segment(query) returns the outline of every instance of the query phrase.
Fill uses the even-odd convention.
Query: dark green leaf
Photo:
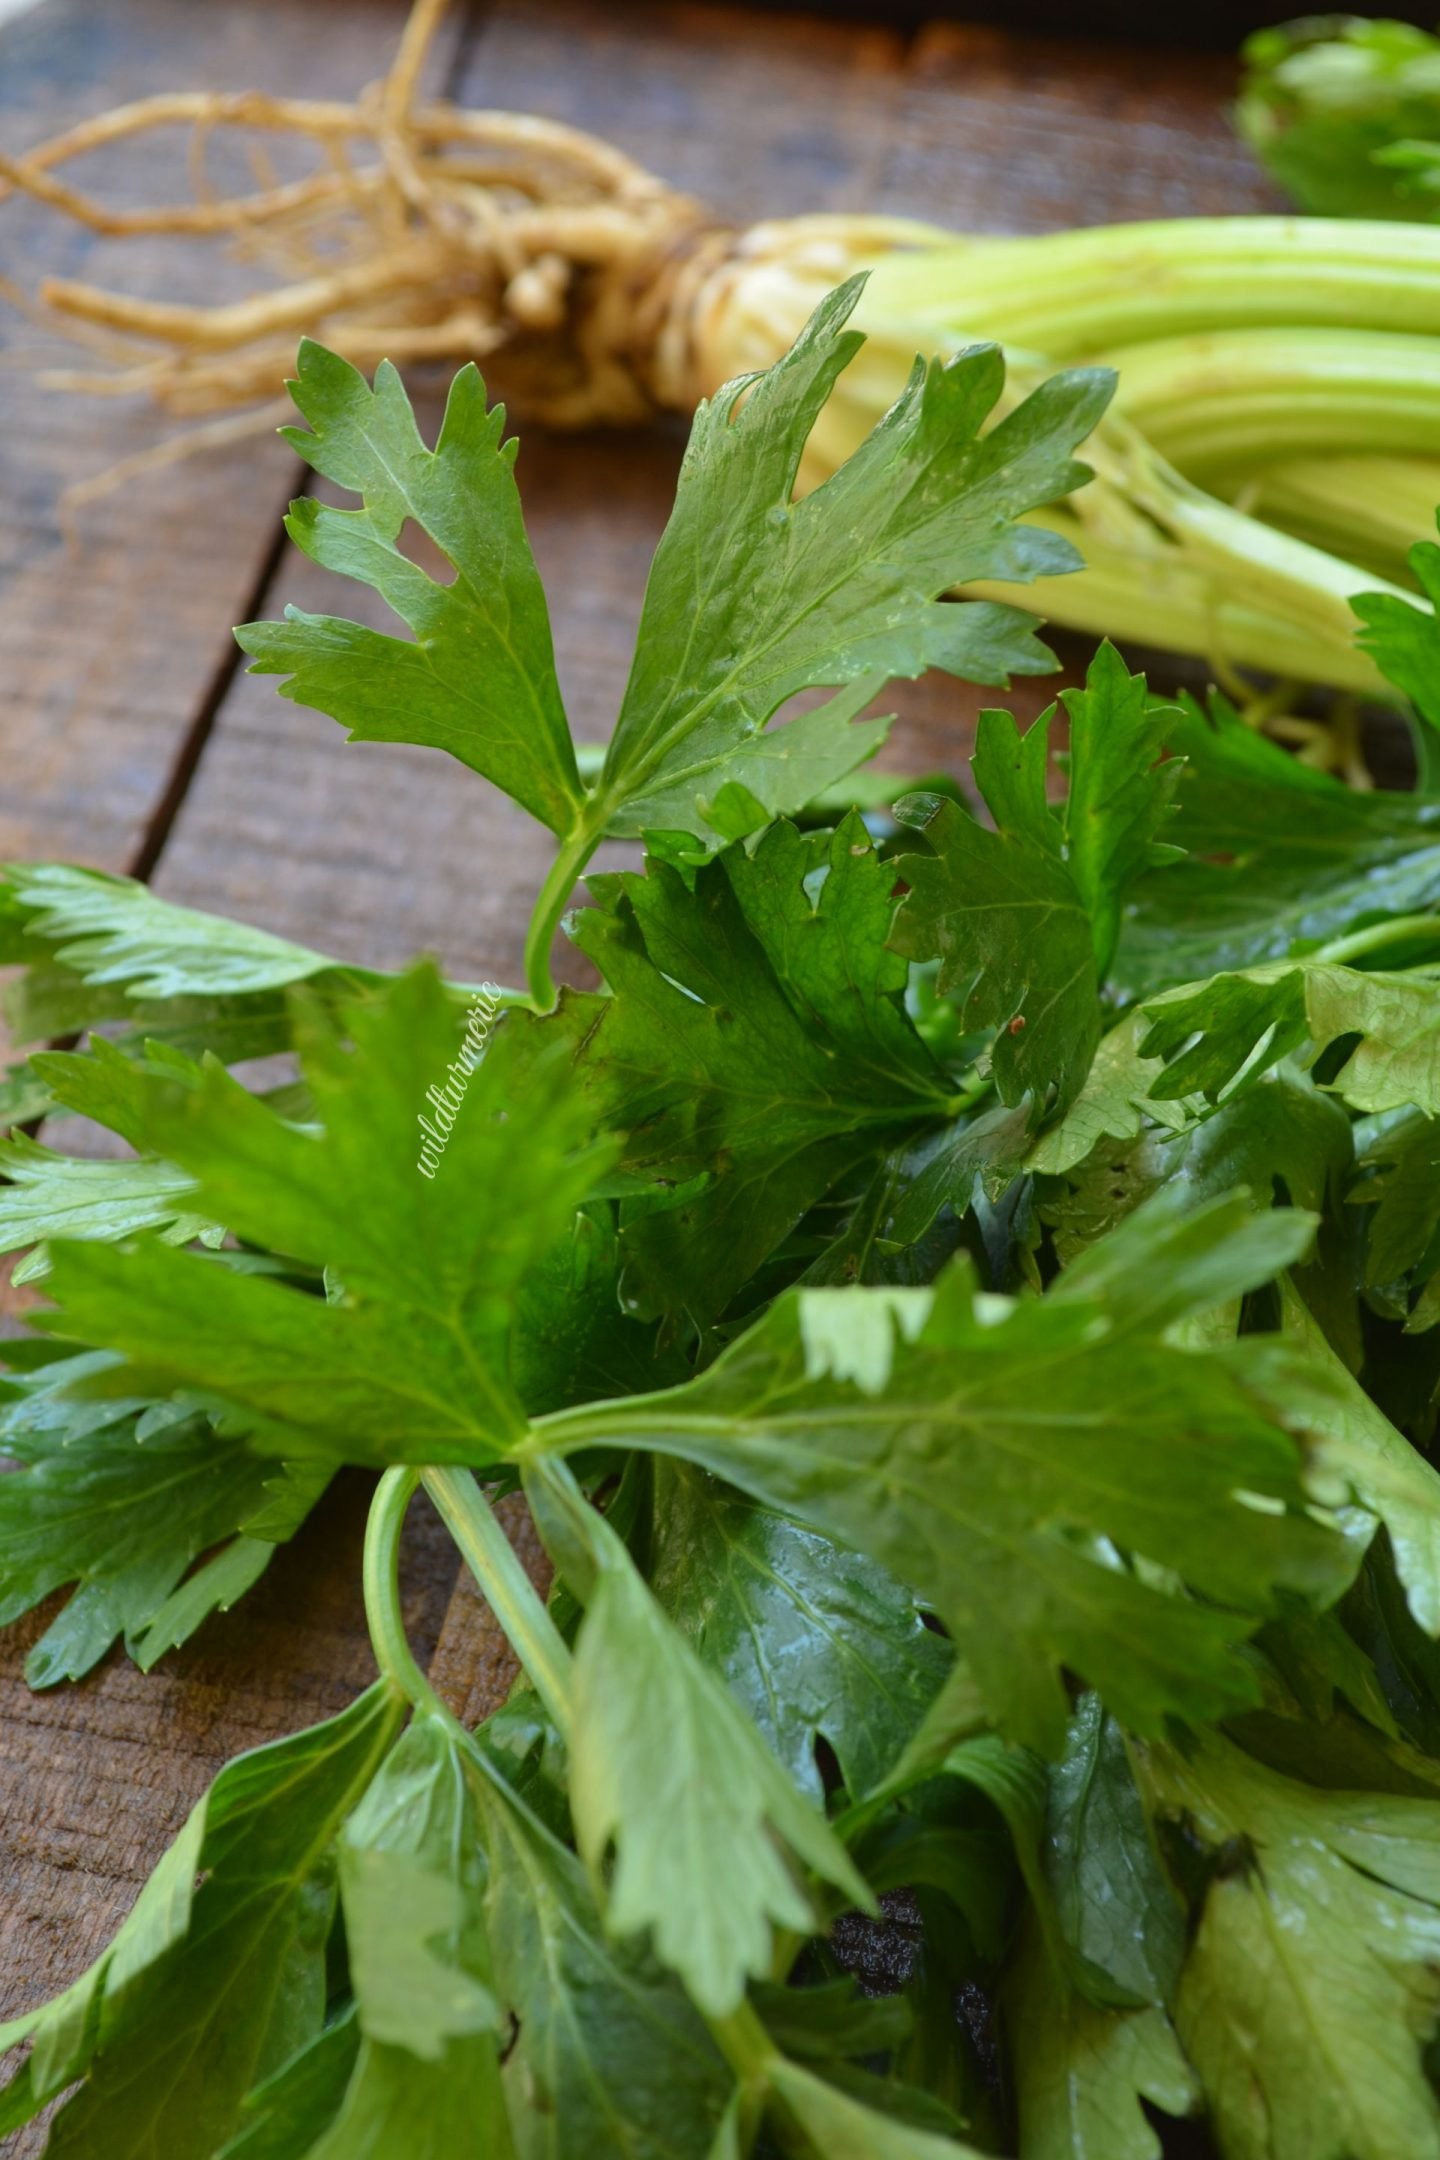
[[[1114,948],[1123,893],[1142,871],[1176,852],[1155,842],[1179,773],[1179,765],[1156,763],[1169,711],[1150,706],[1143,677],[1130,677],[1112,647],[1104,645],[1092,663],[1086,688],[1064,697],[1071,724],[1070,791],[1058,814],[1045,799],[1052,707],[1023,737],[1009,714],[982,714],[972,770],[996,825],[985,828],[947,797],[918,797],[897,806],[897,813],[924,836],[928,851],[906,854],[900,866],[910,889],[893,940],[913,960],[940,957],[940,992],[959,994],[963,1026],[995,1029],[994,1072],[1002,1101],[1068,1107],[1085,1080],[1102,1029],[1098,993]]]
[[[1440,729],[1440,583],[1440,546],[1429,540],[1417,542],[1408,557],[1414,575],[1431,604],[1428,608],[1381,592],[1357,597],[1352,604],[1364,627],[1357,642],[1371,653],[1384,675],[1408,697],[1428,730]]]
[[[247,2097],[240,2114],[241,2130],[216,2155],[214,2160],[309,2160],[313,2147],[339,2110],[361,2045],[353,2007],[337,2019]]]
[[[1049,1771],[1043,1847],[1044,1876],[1064,1942],[1079,1965],[1071,1968],[1084,1993],[1102,2004],[1165,2003],[1173,1991],[1184,1949],[1184,1913],[1160,1867],[1146,1813],[1132,1773],[1123,1734],[1092,1693],[1078,1704],[1062,1757]]]
[[[623,2153],[627,2160],[695,2160],[715,2134],[734,2081],[681,1987],[642,1950],[607,1942],[581,1864],[493,1777],[477,1773],[474,1786],[488,1862],[486,1904],[497,1994],[518,2025],[505,2073],[519,2160],[596,2160],[600,2154]]]
[[[592,881],[602,905],[574,917],[573,933],[611,985],[611,996],[566,994],[557,1014],[527,1029],[532,1055],[557,1038],[569,1043],[582,1092],[594,1115],[627,1135],[622,1166],[642,1194],[626,1208],[621,1245],[637,1279],[625,1283],[630,1299],[710,1317],[718,1313],[803,1215],[847,1169],[910,1124],[944,1115],[947,1082],[902,1010],[905,964],[884,950],[893,879],[855,816],[834,832],[805,833],[777,824],[750,856],[738,847],[699,872],[692,890],[670,866]]]
[[[123,1635],[144,1667],[190,1634],[216,1605],[228,1605],[258,1578],[278,1542],[291,1535],[320,1489],[312,1485],[301,1508],[269,1538],[247,1535],[272,1506],[277,1467],[216,1432],[206,1417],[163,1408],[136,1415],[122,1403],[109,1412],[67,1400],[64,1390],[95,1363],[84,1359],[49,1365],[0,1410],[0,1451],[28,1466],[0,1478],[0,1624],[9,1624],[63,1584],[79,1587],[28,1654],[25,1675],[34,1687],[80,1677]],[[228,1540],[197,1575],[181,1582],[197,1555]]]
[[[319,2032],[324,2008],[324,1947],[333,1908],[333,1840],[343,1818],[365,1789],[393,1739],[401,1704],[383,1682],[333,1721],[235,1760],[223,1770],[156,1871],[122,1930],[88,1973],[55,2002],[0,2031],[3,2046],[34,2036],[27,2072],[35,2106],[85,2076],[53,2125],[48,2151],[57,2155],[105,2153],[107,2160],[207,2160],[240,2125],[243,2097]]]
[[[686,1466],[662,1461],[655,1465],[655,1509],[649,1577],[654,1594],[708,1666],[718,1671],[796,1783],[817,1800],[823,1796],[815,1745],[821,1737],[833,1750],[848,1792],[858,1798],[879,1784],[915,1730],[952,1660],[945,1643],[926,1627],[914,1599],[885,1569]]]
[[[1165,735],[1169,749],[1183,759],[1175,819],[1167,833],[1187,851],[1186,861],[1139,881],[1128,901],[1114,976],[1127,993],[1138,996],[1285,956],[1297,945],[1326,940],[1376,919],[1430,909],[1440,900],[1440,800],[1382,790],[1357,791],[1299,761],[1245,722],[1223,698],[1212,696],[1208,715],[1188,697]],[[1437,647],[1436,712],[1440,721],[1440,651]]]

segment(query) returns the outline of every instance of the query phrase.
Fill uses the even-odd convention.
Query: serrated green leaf
[[[612,1842],[616,1862],[605,1898],[606,1926],[621,1936],[648,1931],[660,1961],[678,1973],[695,2003],[711,2017],[731,2015],[743,1997],[746,1980],[770,1971],[774,1928],[812,1932],[817,1920],[796,1868],[807,1865],[861,1906],[870,1904],[868,1891],[819,1813],[797,1790],[725,1688],[674,1629],[619,1544],[606,1541],[600,1573],[579,1634],[574,1672],[570,1794],[578,1847],[598,1885]]]
[[[614,830],[636,835],[648,828],[708,832],[698,797],[713,801],[738,750],[746,785],[775,810],[749,746],[792,694],[817,685],[913,676],[934,665],[990,683],[1052,664],[1017,611],[987,603],[942,603],[935,595],[980,577],[1025,580],[1073,566],[1073,556],[1050,535],[1015,521],[1028,509],[1067,493],[1089,475],[1072,457],[1108,403],[1113,379],[1103,370],[1079,371],[1050,381],[984,435],[979,432],[1001,393],[1005,367],[996,347],[977,347],[945,361],[918,362],[903,395],[860,449],[821,486],[797,503],[792,494],[804,445],[826,397],[863,340],[844,328],[864,281],[856,278],[823,301],[790,351],[765,374],[730,382],[697,412],[672,514],[652,568],[633,669],[599,785]]]
[[[1357,1166],[1362,1178],[1349,1191],[1350,1202],[1368,1207],[1364,1281],[1372,1289],[1385,1291],[1420,1270],[1421,1307],[1425,1302],[1425,1282],[1434,1264],[1429,1254],[1440,1232],[1440,1121],[1412,1113],[1375,1120],[1374,1127],[1360,1133]],[[1419,1306],[1407,1318],[1407,1329],[1417,1328],[1423,1316]]]
[[[342,511],[305,497],[293,505],[287,528],[296,544],[316,562],[376,589],[414,634],[404,641],[344,620],[287,609],[286,622],[248,624],[235,633],[257,672],[286,675],[281,694],[332,715],[358,740],[412,742],[440,747],[487,777],[558,834],[570,831],[583,798],[555,672],[548,611],[525,533],[514,476],[515,441],[503,442],[504,409],[486,409],[484,384],[472,364],[453,378],[436,449],[426,449],[398,373],[387,361],[377,369],[373,391],[351,364],[308,339],[301,345],[292,397],[311,430],[287,429],[287,438],[315,469],[363,498],[363,510]],[[403,528],[410,520],[439,547],[454,575],[439,583],[400,550]]]
[[[136,880],[63,864],[6,864],[6,959],[24,961],[40,957],[35,946],[50,947],[54,960],[91,986],[115,986],[136,1000],[235,995],[281,988],[343,966],[326,956],[228,918],[177,906],[158,897]]]
[[[303,1520],[304,1508],[271,1541],[239,1536],[270,1505],[274,1466],[215,1431],[206,1417],[180,1414],[147,1429],[124,1402],[99,1413],[66,1397],[71,1378],[92,1369],[93,1361],[65,1361],[42,1370],[0,1417],[0,1451],[28,1465],[0,1479],[0,1626],[11,1622],[63,1584],[79,1587],[28,1654],[25,1676],[37,1688],[83,1675],[123,1634],[144,1666],[189,1635],[217,1603],[228,1603],[258,1578],[278,1542]],[[228,1540],[198,1576],[182,1581],[196,1556]]]
[[[1115,648],[1104,640],[1091,663],[1084,688],[1065,691],[1060,697],[1069,721],[1068,791],[1063,814],[1065,860],[1090,917],[1098,975],[1107,977],[1119,935],[1121,902],[1142,873],[1173,864],[1184,849],[1157,839],[1162,828],[1170,832],[1175,792],[1184,768],[1175,756],[1160,763],[1160,754],[1175,715],[1174,708],[1151,700],[1144,676],[1130,675]]]
[[[531,1056],[558,1038],[569,1045],[580,1090],[595,1117],[626,1134],[622,1168],[649,1191],[622,1209],[621,1249],[633,1301],[713,1317],[835,1180],[899,1129],[944,1115],[947,1081],[903,1011],[904,964],[883,949],[894,879],[855,816],[831,834],[774,825],[751,855],[736,847],[699,872],[692,890],[672,867],[652,864],[649,873],[593,880],[601,906],[576,915],[572,933],[608,979],[611,996],[566,993],[556,1014],[527,1028]]]
[[[1243,1201],[1178,1225],[1154,1207],[1129,1222],[1124,1269],[1093,1257],[1091,1289],[1020,1304],[975,1296],[968,1270],[953,1266],[931,1292],[805,1291],[786,1298],[687,1387],[542,1421],[536,1435],[549,1447],[605,1440],[684,1457],[885,1564],[939,1612],[997,1719],[1017,1736],[1051,1751],[1063,1741],[1067,1706],[1056,1675],[1063,1666],[1089,1680],[1130,1727],[1151,1731],[1168,1712],[1204,1718],[1253,1698],[1254,1681],[1233,1650],[1280,1583],[1331,1598],[1354,1568],[1339,1540],[1293,1510],[1305,1505],[1298,1455],[1220,1355],[1187,1351],[1155,1334],[1192,1298],[1200,1310],[1264,1278],[1284,1248],[1279,1216],[1257,1222]],[[892,1337],[886,1362],[866,1356],[863,1383],[830,1372],[835,1354],[879,1312]],[[1112,1558],[1115,1548],[1139,1553],[1202,1590],[1206,1604],[1175,1597]],[[905,1300],[905,1331],[895,1328],[896,1297]],[[1270,1495],[1263,1509],[1240,1495]]]
[[[1062,1115],[1043,1130],[1024,1159],[1025,1169],[1040,1174],[1057,1174],[1074,1168],[1104,1140],[1136,1141],[1149,1121],[1173,1130],[1183,1127],[1197,1103],[1153,1097],[1150,1091],[1165,1074],[1162,1058],[1142,1055],[1141,1046],[1152,1030],[1146,1014],[1137,1011],[1112,1028],[1100,1041],[1082,1089]]]
[[[1212,695],[1207,713],[1186,696],[1165,735],[1169,751],[1183,762],[1169,836],[1187,851],[1186,861],[1141,879],[1129,895],[1114,976],[1119,986],[1135,997],[1287,955],[1297,946],[1324,941],[1371,921],[1432,908],[1440,899],[1440,799],[1377,789],[1361,793],[1304,763],[1243,721],[1225,699]]]
[[[1066,1263],[1162,1189],[1188,1205],[1202,1204],[1244,1186],[1262,1208],[1275,1199],[1318,1216],[1338,1202],[1353,1161],[1352,1127],[1342,1108],[1301,1073],[1280,1066],[1239,1095],[1177,1133],[1156,1126],[1131,1139],[1099,1142],[1082,1161],[1066,1168],[1064,1186],[1049,1190],[1039,1203],[1041,1218],[1051,1227],[1059,1257]]]
[[[1440,1112],[1440,989],[1423,977],[1365,972],[1337,964],[1305,960],[1271,963],[1166,992],[1145,1005],[1150,1027],[1140,1046],[1143,1057],[1167,1059],[1165,1072],[1150,1083],[1155,1097],[1176,1099],[1198,1091],[1213,1099],[1243,1075],[1248,1081],[1308,1043],[1312,1058],[1351,1035],[1360,1038],[1326,1083],[1354,1110],[1371,1113],[1414,1107],[1431,1116]]]
[[[1210,1846],[1232,1856],[1212,1878],[1176,2000],[1176,2030],[1200,2076],[1223,2149],[1237,2160],[1391,2160],[1400,2152],[1420,2160],[1440,2152],[1440,2109],[1425,2073],[1421,2050],[1440,2006],[1434,1972],[1440,1949],[1440,1806],[1434,1801],[1316,1790],[1265,1769],[1216,1736],[1196,1739],[1187,1755],[1157,1751],[1148,1772],[1157,1800]]]
[[[18,1135],[0,1143],[0,1170],[8,1182],[0,1186],[0,1253],[42,1247],[52,1239],[116,1241],[143,1230],[158,1230],[167,1243],[183,1244],[208,1233],[212,1238],[221,1234],[218,1228],[193,1210],[194,1183],[186,1173],[160,1161],[70,1158]],[[11,1274],[17,1284],[43,1278],[49,1271],[48,1253],[40,1250]]]
[[[1029,1095],[1040,1109],[1065,1110],[1081,1090],[1102,1031],[1098,992],[1115,945],[1122,895],[1142,870],[1171,855],[1153,839],[1167,813],[1180,767],[1156,763],[1168,714],[1150,705],[1143,677],[1131,677],[1112,647],[1104,645],[1091,665],[1086,688],[1064,697],[1071,724],[1070,792],[1062,812],[1052,810],[1045,796],[1053,706],[1023,737],[1008,713],[982,713],[973,762],[974,778],[996,823],[993,832],[945,797],[916,797],[897,805],[897,815],[923,836],[927,849],[905,854],[900,868],[909,888],[891,941],[912,960],[940,959],[939,991],[958,994],[963,1026],[996,1029],[992,1063],[1002,1102],[1014,1105]]]
[[[1286,1411],[1318,1438],[1318,1467],[1334,1476],[1388,1531],[1398,1573],[1417,1624],[1433,1637],[1440,1636],[1440,1474],[1388,1419],[1349,1372],[1294,1289],[1286,1285],[1283,1301],[1284,1331],[1294,1356],[1283,1346],[1242,1346],[1252,1372]]]
[[[315,1011],[304,1025],[304,1066],[321,1130],[293,1126],[213,1066],[196,1090],[154,1091],[147,1129],[153,1145],[195,1179],[198,1204],[262,1247],[338,1274],[345,1292],[335,1299],[151,1245],[57,1248],[53,1281],[60,1330],[124,1351],[137,1371],[224,1401],[259,1421],[265,1445],[333,1460],[485,1460],[522,1432],[525,1417],[508,1372],[516,1308],[526,1278],[571,1231],[575,1209],[606,1165],[610,1149],[579,1144],[585,1112],[566,1091],[561,1068],[529,1069],[522,1089],[502,1041],[470,1072],[457,1014],[437,976],[422,967],[346,1018],[346,1033]],[[418,1167],[426,1114],[451,1136],[432,1177]],[[484,1210],[463,1204],[463,1193],[485,1192]]]

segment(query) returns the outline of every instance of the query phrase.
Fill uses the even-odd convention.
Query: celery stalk
[[[1416,541],[1433,535],[1440,496],[1440,458],[1389,456],[1336,456],[1290,460],[1250,470],[1237,484],[1233,500],[1252,515],[1271,522],[1322,549],[1346,548],[1356,561],[1402,583],[1409,582],[1408,552]]]
[[[1160,452],[1192,478],[1310,453],[1440,453],[1440,340],[1412,335],[1293,327],[1201,333],[1128,345],[1099,356],[1121,371],[1115,408],[1137,424]]]

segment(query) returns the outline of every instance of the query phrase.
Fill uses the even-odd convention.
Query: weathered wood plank
[[[162,426],[141,410],[43,393],[30,378],[43,339],[9,318],[4,427],[0,437],[0,666],[6,682],[0,729],[0,855],[64,855],[118,869],[136,861],[216,679],[231,665],[230,625],[260,586],[296,467],[290,452],[271,442],[153,474],[82,514],[75,551],[67,550],[56,509],[61,490],[154,441]],[[194,1799],[230,1755],[339,1709],[374,1675],[357,1585],[368,1478],[344,1478],[233,1622],[217,1621],[147,1678],[119,1657],[82,1685],[34,1696],[22,1681],[23,1655],[61,1600],[0,1639],[0,2019],[43,1999],[81,1970],[109,1936]],[[119,100],[188,83],[310,91],[356,88],[382,71],[404,13],[404,0],[311,0],[303,10],[264,0],[214,10],[155,0],[99,12],[74,0],[53,0],[0,29],[0,141],[15,149]],[[40,272],[144,281],[157,293],[184,265],[172,243],[96,243],[31,204],[0,205],[4,274],[28,287]],[[408,1620],[422,1656],[436,1640],[455,1571],[454,1550],[428,1506],[418,1506],[405,1553]],[[157,199],[175,186],[174,142],[95,164],[85,179],[125,202]],[[246,279],[206,251],[204,272],[215,297]],[[41,2149],[39,2127],[6,2143],[15,2160]]]
[[[0,436],[0,671],[7,687],[0,729],[0,857],[65,855],[116,868],[136,859],[190,729],[231,653],[226,630],[262,579],[295,460],[271,440],[155,471],[75,514],[68,544],[59,507],[63,492],[174,432],[141,403],[55,394],[36,382],[37,365],[83,365],[85,354],[5,309],[5,424]],[[81,0],[52,0],[0,28],[0,141],[13,152],[123,100],[186,84],[293,91],[357,89],[382,71],[404,13],[403,0],[319,0],[300,9],[264,0],[217,9],[189,7],[181,0],[129,0],[123,9],[96,10]],[[0,204],[0,264],[14,286],[32,291],[44,273],[119,285],[160,298],[197,290],[218,300],[244,290],[253,275],[212,247],[162,238],[101,239],[24,198]],[[185,195],[185,136],[173,129],[98,153],[73,168],[77,182],[119,208]]]

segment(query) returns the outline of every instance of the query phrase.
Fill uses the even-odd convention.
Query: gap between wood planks
[[[148,884],[159,865],[226,700],[245,658],[232,638],[223,648],[175,755],[164,786],[146,823],[141,839],[125,865],[126,873]],[[240,621],[258,619],[290,545],[283,513],[293,499],[312,493],[313,478],[297,458],[285,494],[277,499],[273,536],[241,605]],[[466,0],[449,32],[452,47],[441,77],[440,92],[453,99],[464,83],[477,41],[491,12],[489,0]],[[0,0],[0,23],[9,14],[43,4],[43,0]]]

